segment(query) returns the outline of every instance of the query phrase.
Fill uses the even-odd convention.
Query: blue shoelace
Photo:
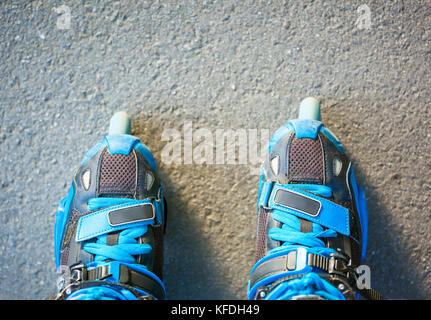
[[[152,248],[150,244],[139,244],[137,238],[144,235],[147,231],[147,226],[140,226],[138,227],[134,227],[122,230],[119,234],[118,239],[118,244],[111,246],[106,244],[106,235],[98,236],[96,243],[88,243],[83,246],[83,249],[88,252],[95,255],[94,262],[102,262],[109,259],[125,263],[133,264],[136,262],[134,256],[136,255],[147,254],[151,252]],[[110,206],[137,201],[133,199],[123,198],[93,198],[88,201],[89,210],[96,210]]]
[[[100,286],[96,286],[77,290],[67,297],[68,300],[136,300],[136,298],[131,292],[126,289],[115,289],[111,287],[102,285]]]
[[[282,212],[273,212],[273,218],[281,223],[281,228],[271,228],[269,231],[269,237],[274,240],[283,242],[280,246],[271,250],[269,255],[302,247],[306,248],[308,252],[328,256],[332,253],[336,253],[335,249],[326,248],[324,241],[319,238],[337,237],[337,233],[333,230],[324,228],[318,224],[312,222],[312,232],[305,233],[300,231],[300,219],[293,215]],[[301,278],[287,281],[281,283],[268,294],[264,299],[276,299],[285,300],[300,295],[316,295],[326,299],[344,299],[344,296],[337,289],[314,273],[310,273]],[[295,184],[294,187],[326,197],[332,197],[332,190],[329,186],[308,184]]]
[[[329,300],[345,300],[345,298],[340,291],[326,281],[324,280],[315,273],[310,273],[305,275],[301,278],[283,282],[276,286],[265,298],[267,300],[290,300],[293,298],[300,296],[317,296],[324,299]]]

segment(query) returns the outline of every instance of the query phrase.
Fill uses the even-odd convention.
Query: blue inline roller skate
[[[166,224],[167,209],[162,187],[156,171],[156,163],[150,151],[138,138],[131,135],[131,120],[125,112],[118,112],[112,117],[108,135],[88,151],[75,175],[67,196],[61,200],[56,216],[55,229],[55,253],[56,265],[59,275],[57,299],[110,299],[119,300],[142,299],[164,299],[166,294],[162,279],[163,249],[163,236]]]
[[[257,206],[258,216],[256,247],[256,262],[251,271],[248,289],[248,299],[277,299],[281,300],[300,299],[359,299],[359,294],[370,299],[379,299],[383,297],[368,286],[366,270],[360,267],[361,261],[365,256],[367,241],[367,210],[363,188],[357,184],[351,163],[345,154],[342,145],[333,133],[322,124],[319,103],[315,98],[305,98],[300,105],[298,119],[289,121],[275,132],[269,143],[269,149],[261,173]]]

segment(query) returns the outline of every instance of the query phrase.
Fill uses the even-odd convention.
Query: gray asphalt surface
[[[166,188],[170,208],[165,251],[165,283],[170,299],[245,299],[248,276],[254,261],[254,250],[258,177],[251,175],[249,165],[181,164],[171,165],[161,162],[161,153],[167,142],[161,141],[162,132],[169,128],[183,130],[184,120],[192,121],[193,128],[222,129],[269,129],[271,133],[289,119],[296,117],[298,104],[307,95],[321,100],[323,122],[340,138],[348,154],[354,160],[357,177],[365,187],[369,209],[369,243],[366,264],[371,267],[373,287],[389,298],[424,299],[431,298],[430,139],[431,2],[427,1],[124,1],[44,1],[1,1],[0,6],[0,291],[0,299],[42,299],[54,291],[56,281],[53,238],[56,206],[66,193],[74,173],[86,151],[107,133],[110,116],[117,110],[126,110],[133,118],[133,132],[154,152]],[[371,28],[355,23],[361,15],[356,9],[365,3],[370,9]],[[64,14],[54,11],[62,5],[70,7],[70,29],[65,28]]]

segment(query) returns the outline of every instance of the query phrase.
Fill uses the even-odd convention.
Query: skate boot
[[[56,266],[60,276],[57,284],[58,290],[57,299],[113,299],[118,300],[141,299],[165,299],[165,290],[162,280],[163,246],[163,236],[166,224],[167,210],[162,187],[156,172],[156,164],[152,154],[138,139],[130,134],[130,118],[122,111],[112,117],[108,136],[88,151],[75,175],[67,196],[61,201],[56,214],[55,231],[55,252]]]
[[[360,294],[366,298],[375,299],[382,298],[376,291],[368,287],[367,270],[359,268],[361,261],[365,256],[367,241],[367,210],[363,189],[357,184],[351,163],[345,154],[342,146],[338,140],[321,122],[319,102],[313,98],[307,98],[301,102],[298,119],[289,121],[274,133],[269,143],[269,150],[262,169],[260,180],[257,209],[258,213],[256,262],[251,271],[248,289],[248,299],[358,299]]]

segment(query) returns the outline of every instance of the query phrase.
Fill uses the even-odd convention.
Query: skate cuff
[[[129,203],[128,203],[99,210],[81,217],[78,222],[76,236],[75,240],[78,242],[90,239],[97,236],[132,227],[155,224],[156,210],[160,210],[157,201],[154,205],[151,199],[147,199]]]
[[[260,198],[264,200],[258,204],[269,209],[294,215],[301,218],[305,219],[331,229],[341,234],[346,235],[350,235],[349,218],[349,210],[327,199],[288,185],[283,185],[275,183],[265,183],[262,189],[262,194]]]

